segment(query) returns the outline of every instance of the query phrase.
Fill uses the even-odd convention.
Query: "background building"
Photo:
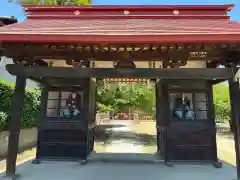
[[[10,75],[6,70],[5,67],[6,64],[12,64],[13,62],[11,58],[1,57],[0,58],[0,79],[3,79],[10,82],[15,82],[15,76]],[[15,23],[17,23],[17,20],[13,17],[0,17],[0,26],[3,26]],[[30,88],[38,88],[37,83],[34,82],[30,80],[28,80],[27,83],[27,87]]]

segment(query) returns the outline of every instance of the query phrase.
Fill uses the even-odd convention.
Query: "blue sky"
[[[159,4],[164,5],[169,4],[173,5],[180,4],[192,4],[190,5],[197,4],[233,4],[237,5],[235,7],[230,14],[232,18],[232,20],[235,20],[240,21],[240,0],[189,0],[113,0],[92,0],[95,5],[146,5],[155,5]],[[13,2],[11,3],[7,1],[9,0],[0,0],[0,16],[13,16],[17,17],[19,21],[21,21],[25,19],[23,10],[20,4]]]

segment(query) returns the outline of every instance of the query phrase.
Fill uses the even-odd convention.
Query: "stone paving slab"
[[[212,165],[199,165],[177,164],[172,167],[168,167],[162,164],[141,164],[119,163],[89,163],[86,165],[80,165],[76,163],[64,162],[43,162],[37,165],[31,164],[29,161],[23,164],[18,166],[17,171],[21,176],[20,180],[41,180],[45,179],[54,180],[77,180],[81,179],[88,180],[141,180],[187,180],[231,180],[236,178],[236,170],[233,166],[226,164],[223,165],[223,168],[219,169],[214,168]]]
[[[94,162],[105,162],[124,163],[150,163],[148,164],[160,163],[164,164],[164,160],[161,160],[158,156],[154,154],[138,153],[97,153],[93,152],[88,158],[89,163]]]

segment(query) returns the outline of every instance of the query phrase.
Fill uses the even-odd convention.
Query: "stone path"
[[[220,159],[226,162],[235,166],[236,164],[236,160],[235,145],[232,133],[226,136],[227,135],[218,134],[217,139],[218,155],[219,159]]]
[[[155,154],[157,150],[156,143],[156,135],[155,137],[156,132],[148,134],[145,132],[137,132],[136,128],[139,124],[134,121],[122,120],[114,120],[106,122],[108,123],[105,124],[110,127],[106,129],[111,135],[107,138],[106,142],[105,140],[99,142],[95,142],[95,151],[98,153],[142,153]],[[156,124],[152,123],[154,128]]]
[[[37,165],[33,165],[28,162],[18,166],[17,170],[22,176],[24,180],[38,180],[47,179],[56,180],[54,179],[63,180],[68,179],[73,180],[78,179],[81,177],[85,180],[99,179],[110,180],[113,176],[116,180],[120,179],[143,180],[151,178],[153,180],[157,179],[160,180],[186,180],[194,178],[194,180],[229,180],[236,177],[236,170],[232,165],[236,164],[233,138],[231,134],[228,135],[220,133],[217,138],[218,150],[218,157],[225,162],[222,169],[216,169],[209,165],[182,165],[184,164],[175,165],[171,168],[167,167],[162,164],[153,164],[111,163],[108,162],[103,164],[98,162],[90,162],[85,166],[81,166],[76,163],[58,163],[50,162]],[[128,153],[132,154],[146,152],[153,155],[156,151],[156,145],[151,145],[151,141],[155,141],[150,138],[154,134],[154,130],[149,135],[145,135],[145,141],[147,136],[149,142],[146,145],[142,144],[141,137],[137,136],[131,131],[142,132],[144,128],[149,131],[150,125],[154,129],[154,125],[146,124],[134,126],[134,130],[126,126],[119,127],[114,129],[116,137],[112,136],[108,142],[102,143],[98,142],[95,150],[99,152]],[[36,149],[31,149],[18,156],[18,165],[35,157]],[[0,172],[5,171],[5,161],[0,161]],[[127,132],[131,136],[127,139],[123,139]],[[140,155],[136,155],[128,157],[140,157]],[[118,154],[117,156],[122,156]],[[51,173],[45,173],[50,172],[51,169]]]
[[[217,169],[210,165],[185,165],[187,164],[176,165],[172,167],[168,167],[162,164],[148,164],[114,163],[89,163],[84,166],[82,166],[76,163],[63,162],[44,162],[44,163],[37,165],[26,163],[18,167],[18,173],[21,174],[21,180],[41,180],[45,179],[54,180],[77,180],[81,179],[88,180],[124,180],[145,180],[149,179],[154,180],[192,180],[190,179],[199,180],[231,180],[236,178],[236,170],[232,166],[225,164],[223,168]]]

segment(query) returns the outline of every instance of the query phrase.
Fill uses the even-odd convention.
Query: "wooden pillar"
[[[171,166],[173,165],[170,162],[170,154],[171,154],[169,146],[170,141],[169,137],[169,133],[170,121],[171,120],[169,116],[170,116],[169,107],[168,90],[168,85],[167,80],[163,80],[165,81],[162,81],[161,90],[162,102],[161,106],[162,110],[162,115],[161,115],[163,120],[162,120],[164,125],[163,132],[163,139],[164,159],[166,165]],[[166,59],[163,61],[162,68],[168,68],[169,64],[169,60],[167,59]]]
[[[213,127],[211,128],[214,128],[214,132],[216,129],[216,125],[215,114],[213,95],[213,83],[209,81],[207,83],[207,102],[208,116],[208,120],[210,120]],[[219,160],[218,162],[217,151],[217,146],[216,133],[215,131],[214,134],[212,136],[212,160],[215,167],[221,167]]]
[[[171,153],[169,147],[169,130],[170,120],[169,116],[170,114],[169,110],[168,93],[168,87],[167,82],[163,82],[162,87],[162,95],[161,93],[162,99],[161,99],[162,101],[161,106],[162,110],[162,114],[163,128],[164,126],[163,130],[164,148],[164,159],[166,164],[170,163],[170,155]]]
[[[12,99],[11,120],[9,130],[9,136],[8,149],[6,167],[6,178],[12,179],[16,179],[20,175],[16,175],[16,162],[18,151],[18,147],[20,130],[21,116],[24,103],[24,95],[26,83],[26,78],[22,76],[18,76],[17,78],[16,76],[16,82],[15,91],[12,98]]]
[[[47,106],[48,92],[46,88],[46,85],[42,84],[43,87],[41,89],[41,99],[40,110],[38,126],[38,133],[37,140],[36,153],[36,157],[32,162],[32,164],[40,164],[41,155],[40,150],[41,152],[40,147],[41,147],[40,144],[42,141],[43,136],[42,138],[42,136],[44,132],[43,131],[42,126],[45,122],[44,123],[45,119],[45,108],[46,110],[45,106]]]
[[[158,126],[159,124],[159,120],[160,116],[159,113],[160,109],[159,92],[159,83],[160,82],[156,81],[155,86],[155,90],[156,106],[156,125],[157,135],[156,133],[157,137],[157,152],[156,152],[159,157],[160,154],[160,158],[162,154],[161,149],[160,140],[161,142],[161,137],[160,133],[161,133]]]
[[[168,93],[167,84],[165,80],[161,80],[161,81],[157,83],[158,87],[156,106],[157,110],[157,118],[156,116],[157,122],[156,121],[157,126],[157,130],[158,138],[157,136],[158,144],[158,151],[160,155],[160,157],[164,159],[165,162],[168,166],[170,159],[169,154],[168,135],[169,118],[169,112]]]
[[[237,176],[239,180],[240,180],[240,146],[239,148],[240,142],[239,138],[240,136],[240,99],[240,95],[239,82],[235,82],[231,79],[230,81],[229,79],[229,90],[230,94],[231,110],[231,118],[233,129],[235,144],[236,160],[237,172]],[[236,72],[235,70],[234,72]]]

